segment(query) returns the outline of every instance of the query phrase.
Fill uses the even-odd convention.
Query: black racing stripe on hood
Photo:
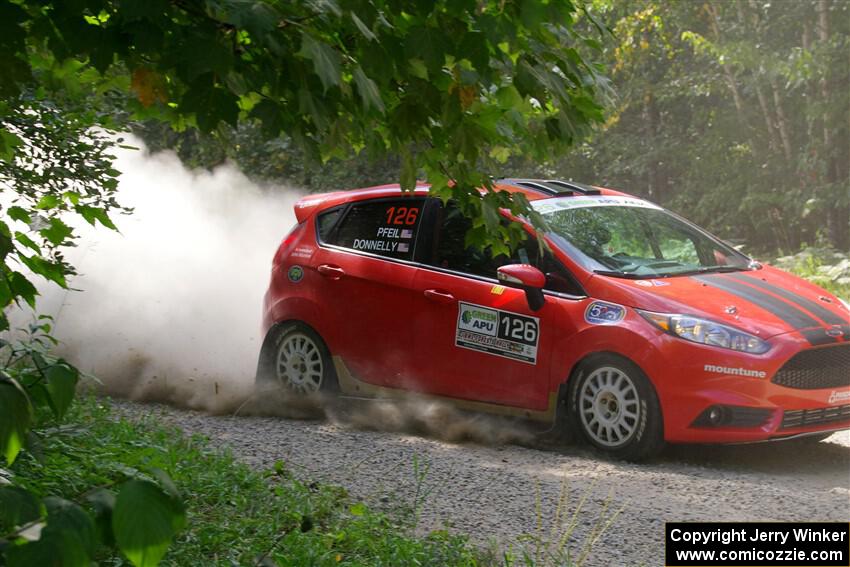
[[[812,346],[817,346],[836,343],[838,339],[827,335],[824,329],[809,329],[800,331],[800,332]]]
[[[773,314],[785,322],[795,330],[822,326],[818,321],[796,307],[756,289],[736,281],[716,276],[692,276],[695,280],[734,295],[752,303]]]
[[[741,281],[768,291],[789,301],[805,309],[829,325],[846,325],[848,320],[832,312],[816,302],[785,289],[779,287],[768,283],[758,278],[743,274],[729,274],[728,277]]]

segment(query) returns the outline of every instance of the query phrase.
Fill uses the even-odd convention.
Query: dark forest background
[[[808,245],[850,250],[850,17],[850,3],[845,0],[730,0],[714,2],[594,1],[593,13],[611,32],[603,38],[603,61],[613,87],[605,124],[589,139],[555,161],[541,164],[513,158],[504,163],[504,176],[536,176],[568,179],[620,189],[653,199],[749,250],[774,255],[795,252]],[[175,132],[164,123],[140,123],[135,128],[152,150],[174,149],[188,165],[211,168],[230,159],[257,181],[298,185],[317,192],[397,181],[401,162],[391,157],[375,162],[363,157],[317,163],[308,159],[288,139],[265,140],[257,126],[242,124],[236,128],[220,128],[213,137],[194,130]]]

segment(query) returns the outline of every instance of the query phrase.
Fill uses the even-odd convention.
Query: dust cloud
[[[269,280],[273,252],[295,222],[292,204],[306,192],[291,187],[259,187],[231,164],[208,171],[187,169],[173,152],[148,153],[139,140],[128,140],[140,150],[116,150],[116,168],[122,172],[117,200],[135,212],[114,218],[120,232],[80,225],[78,245],[68,250],[67,257],[80,273],[70,281],[71,291],[43,288],[38,311],[54,316],[54,335],[60,342],[60,354],[101,382],[97,389],[110,395],[145,402],[156,402],[218,414],[263,415],[326,419],[343,426],[420,433],[448,441],[473,441],[487,443],[526,442],[533,436],[523,425],[459,411],[446,404],[411,398],[392,402],[335,402],[329,399],[288,397],[279,391],[254,391],[254,379],[260,344],[261,300]]]
[[[38,309],[55,317],[54,336],[61,341],[61,354],[102,382],[104,392],[138,400],[167,402],[184,407],[215,412],[230,412],[251,395],[260,341],[261,301],[269,280],[272,256],[279,242],[295,222],[292,205],[304,192],[288,187],[259,187],[230,164],[211,171],[188,170],[172,152],[149,154],[138,139],[128,142],[141,150],[117,150],[115,167],[122,172],[117,200],[135,211],[114,219],[121,233],[82,226],[78,246],[69,250],[67,256],[80,274],[69,282],[74,291],[45,290]]]

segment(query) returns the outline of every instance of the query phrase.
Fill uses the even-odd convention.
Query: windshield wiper
[[[676,275],[689,275],[709,273],[727,273],[752,270],[753,268],[748,267],[733,266],[725,265],[720,265],[718,266],[713,266],[703,267],[674,274]]]
[[[711,273],[726,273],[742,271],[753,269],[749,267],[739,267],[724,265],[726,266],[711,266],[678,272],[674,272],[650,274],[640,274],[606,270],[594,270],[595,274],[626,279],[660,279],[672,277],[687,276],[698,274]]]
[[[595,275],[596,274],[626,279],[641,279],[653,277],[657,277],[643,274],[639,274],[616,271],[602,270],[594,270]]]

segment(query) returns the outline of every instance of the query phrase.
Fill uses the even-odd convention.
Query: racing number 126
[[[534,345],[537,341],[538,327],[536,321],[529,319],[507,316],[502,314],[500,321],[501,330],[500,334],[502,337]]]
[[[389,207],[386,211],[387,217],[386,224],[399,225],[406,225],[410,226],[415,224],[418,216],[419,208],[417,207]]]

